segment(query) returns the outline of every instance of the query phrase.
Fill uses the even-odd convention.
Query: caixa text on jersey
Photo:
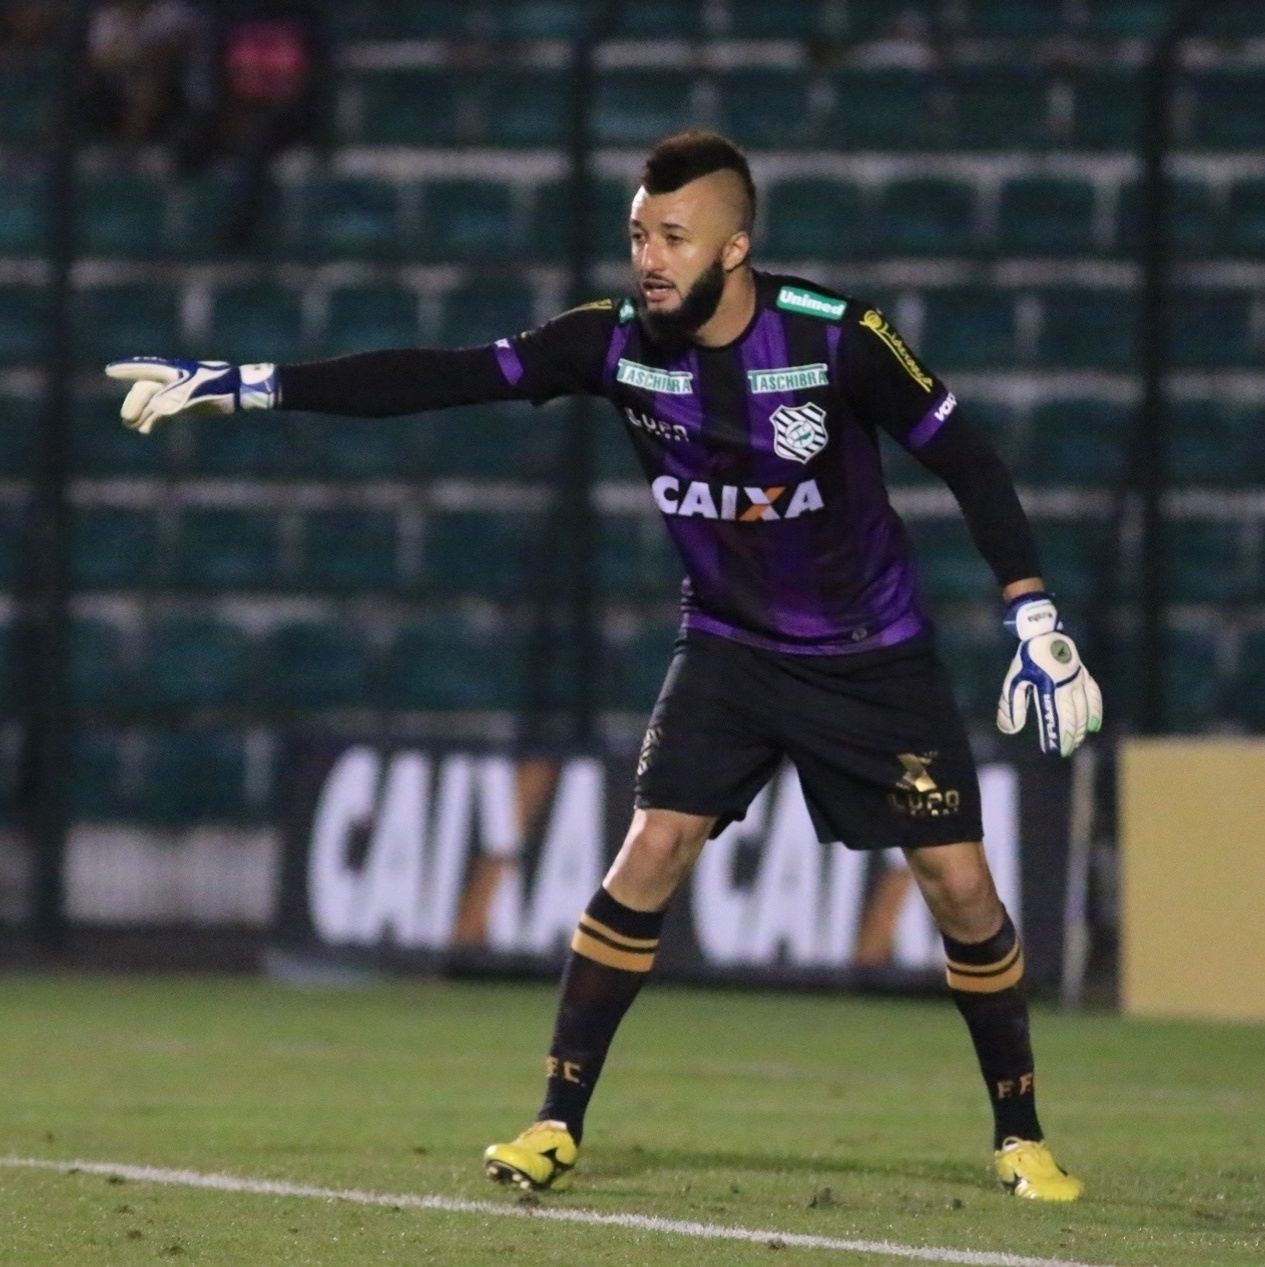
[[[710,484],[695,480],[683,486],[679,478],[662,474],[651,483],[652,491],[659,509],[667,516],[696,517],[714,520],[754,522],[796,519],[804,514],[823,509],[824,503],[816,481],[808,480],[793,486],[758,487]]]

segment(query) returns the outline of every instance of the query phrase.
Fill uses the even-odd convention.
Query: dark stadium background
[[[380,422],[283,415],[179,423],[142,438],[117,425],[118,392],[98,372],[110,357],[147,353],[284,361],[394,345],[481,342],[548,318],[578,293],[619,294],[624,280],[623,219],[643,150],[662,134],[691,124],[719,128],[748,148],[762,195],[756,258],[878,301],[994,440],[1020,482],[1061,607],[1106,690],[1110,733],[1265,730],[1265,265],[1265,16],[1257,4],[1208,4],[1172,75],[1167,235],[1148,233],[1145,145],[1161,140],[1147,111],[1148,68],[1159,34],[1183,6],[1142,0],[683,0],[602,5],[560,1],[329,3],[323,6],[333,52],[322,135],[275,162],[275,192],[249,249],[221,251],[213,233],[231,186],[215,167],[179,178],[166,148],[85,141],[67,76],[76,4],[46,41],[0,55],[0,920],[83,946],[86,929],[177,928],[188,955],[253,943],[269,912],[282,741],[296,729],[426,740],[635,746],[672,645],[678,569],[613,415],[500,405]],[[984,754],[1007,654],[992,584],[945,489],[893,453],[894,497],[919,540],[944,652]],[[1097,851],[1095,920],[1109,944],[1113,917],[1109,818]],[[601,22],[590,81],[575,76],[586,23]],[[1164,277],[1172,288],[1167,349],[1154,336]],[[574,214],[577,160],[588,216]]]

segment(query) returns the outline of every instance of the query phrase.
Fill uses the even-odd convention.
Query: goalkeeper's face
[[[746,262],[750,241],[742,226],[745,199],[738,178],[731,172],[718,172],[697,179],[670,193],[650,194],[642,187],[633,200],[630,219],[631,257],[639,309],[653,331],[687,336],[708,322],[721,303],[729,276]]]

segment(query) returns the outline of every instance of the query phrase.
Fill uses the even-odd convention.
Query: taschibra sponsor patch
[[[673,395],[691,395],[693,390],[693,374],[688,372],[666,371],[621,358],[618,363],[616,377],[618,382],[649,391]]]
[[[868,310],[861,319],[861,324],[872,332],[889,348],[906,371],[924,390],[930,392],[933,386],[933,380],[921,366],[900,337],[888,324],[882,314],[874,310]]]
[[[746,373],[751,394],[767,394],[794,391],[829,385],[828,367],[824,362],[804,365],[762,370],[751,370]]]
[[[776,302],[777,307],[784,310],[818,317],[824,320],[837,320],[842,317],[847,308],[847,301],[822,295],[806,289],[787,285],[780,289]]]

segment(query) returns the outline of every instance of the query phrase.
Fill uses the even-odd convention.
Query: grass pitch
[[[1017,1202],[991,1184],[988,1113],[965,1031],[950,1005],[688,990],[650,986],[624,1025],[593,1107],[575,1188],[542,1203],[818,1235],[1113,1264],[1259,1264],[1265,1260],[1265,1028],[1170,1024],[1039,1014],[1036,1020],[1042,1116],[1059,1158],[1087,1181],[1087,1198],[1067,1208]],[[481,1147],[514,1134],[535,1114],[555,992],[545,985],[397,984],[311,993],[249,980],[9,976],[0,980],[0,1155],[160,1166],[391,1193],[426,1193],[514,1204],[517,1196],[481,1177]],[[123,1264],[171,1261],[212,1264],[512,1263],[681,1264],[894,1264],[907,1258],[689,1239],[635,1230],[157,1186],[109,1175],[0,1168],[0,1262],[7,1264]]]

